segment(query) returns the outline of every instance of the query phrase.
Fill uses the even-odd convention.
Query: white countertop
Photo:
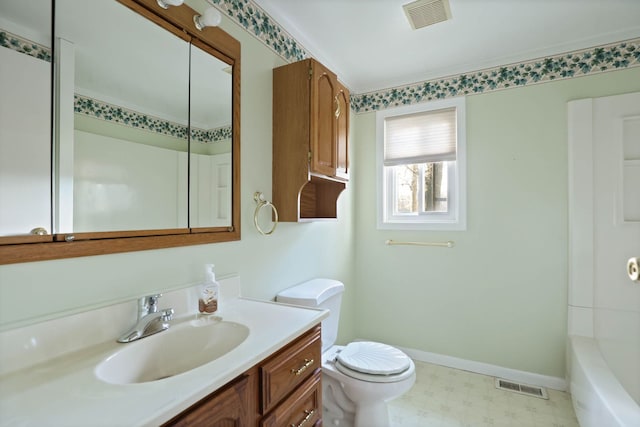
[[[67,354],[42,363],[0,376],[0,426],[110,426],[155,426],[163,423],[255,365],[327,317],[329,311],[304,308],[242,298],[233,298],[225,302],[216,314],[224,320],[244,324],[250,329],[249,337],[237,347],[220,358],[185,373],[161,380],[143,383],[121,385],[109,384],[98,379],[93,371],[98,364],[123,346],[143,344],[144,339],[128,344],[118,344],[115,339]]]

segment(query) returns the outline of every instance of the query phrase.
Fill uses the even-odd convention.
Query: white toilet
[[[358,427],[389,427],[389,419],[387,402],[402,395],[410,389],[415,381],[415,366],[412,360],[400,350],[385,344],[374,342],[352,342],[345,346],[334,346],[337,336],[340,307],[344,285],[339,281],[328,279],[315,279],[287,289],[277,295],[276,301],[284,303],[329,309],[331,314],[322,323],[322,352],[323,424],[327,426]]]

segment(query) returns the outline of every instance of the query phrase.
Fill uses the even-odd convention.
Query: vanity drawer
[[[320,326],[317,326],[292,343],[261,365],[260,370],[262,394],[261,405],[261,413],[266,414],[282,400],[314,373],[318,373],[321,366],[321,335]]]
[[[317,370],[303,385],[286,399],[261,421],[260,427],[293,426],[296,427],[308,426],[309,427],[321,425],[322,406],[321,393],[321,371]]]

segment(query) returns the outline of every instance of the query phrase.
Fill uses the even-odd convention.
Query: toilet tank
[[[318,278],[297,285],[284,290],[276,295],[276,301],[284,303],[310,307],[328,309],[330,312],[329,316],[322,321],[322,353],[335,344],[337,337],[338,328],[342,295],[344,291],[344,284],[339,281],[330,279]]]

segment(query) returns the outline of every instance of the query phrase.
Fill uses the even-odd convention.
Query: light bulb
[[[164,9],[168,9],[170,5],[171,6],[179,6],[183,4],[184,0],[157,0],[157,4]]]
[[[216,27],[221,23],[222,17],[220,13],[217,9],[211,7],[206,9],[203,15],[195,15],[193,19],[195,25],[198,30],[202,30],[206,27]]]

